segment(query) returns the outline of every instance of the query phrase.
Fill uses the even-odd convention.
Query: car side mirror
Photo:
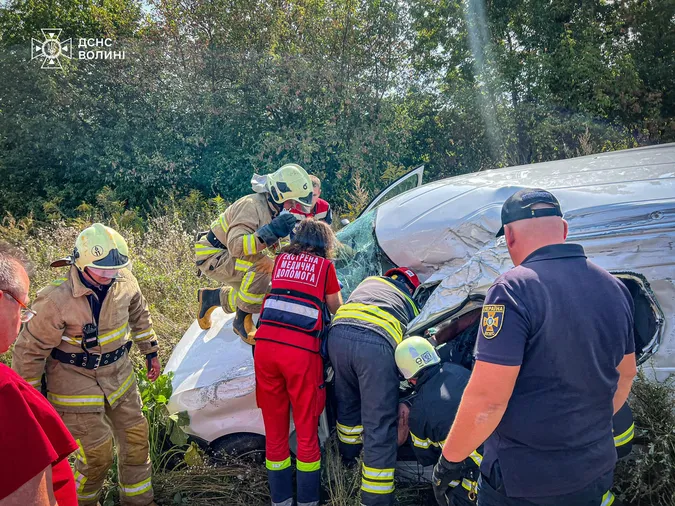
[[[345,218],[344,217],[341,221],[341,225],[344,226],[348,225],[350,222],[351,221]]]

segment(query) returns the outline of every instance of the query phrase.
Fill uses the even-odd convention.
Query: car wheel
[[[239,433],[221,437],[210,445],[212,461],[216,465],[222,465],[233,458],[245,459],[259,463],[264,463],[265,459],[265,438],[263,435],[250,433]]]

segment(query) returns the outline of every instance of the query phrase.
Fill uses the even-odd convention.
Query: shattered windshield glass
[[[336,234],[341,244],[337,249],[337,256],[335,264],[339,281],[343,284],[342,295],[345,301],[360,282],[369,276],[382,274],[383,268],[382,264],[383,254],[377,243],[375,235],[375,221],[377,210],[373,209],[359,218]]]

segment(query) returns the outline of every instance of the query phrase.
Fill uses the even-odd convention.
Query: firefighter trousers
[[[209,278],[225,285],[229,288],[221,290],[220,302],[221,306],[226,313],[233,313],[238,308],[247,313],[260,313],[263,298],[268,291],[271,278],[271,266],[274,262],[265,256],[255,262],[242,258],[235,258],[226,250],[219,250],[220,252],[209,256],[201,263],[197,265],[200,272]]]
[[[329,357],[335,372],[335,391],[337,403],[337,428],[340,452],[344,460],[349,461],[355,459],[363,448],[361,503],[366,506],[393,505],[394,476],[397,454],[397,428],[399,379],[394,358],[394,350],[385,338],[373,331],[352,325],[342,324],[330,328],[327,345]]]
[[[122,505],[145,506],[153,502],[153,492],[151,480],[151,465],[149,457],[148,424],[141,411],[141,400],[134,381],[134,387],[125,398],[118,401],[113,410],[106,402],[105,412],[76,413],[59,411],[60,416],[79,445],[76,455],[74,474],[78,497],[78,502],[80,506],[97,504],[102,487],[109,470],[113,463],[113,438],[117,448],[120,501]]]
[[[325,405],[325,390],[323,382],[323,362],[320,355],[298,348],[270,341],[258,340],[256,344],[254,364],[255,368],[257,405],[261,408],[265,427],[266,441],[266,463],[273,505],[293,506],[292,473],[289,444],[290,407],[292,407],[297,443],[297,506],[317,506],[320,498],[320,464],[321,458],[318,436],[318,422]]]

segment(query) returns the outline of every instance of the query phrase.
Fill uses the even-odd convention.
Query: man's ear
[[[569,226],[567,221],[563,219],[564,229],[564,238],[562,239],[566,240],[568,235],[569,230]]]
[[[509,225],[505,225],[504,233],[506,241],[508,248],[512,248],[516,241],[516,239],[513,228]]]

